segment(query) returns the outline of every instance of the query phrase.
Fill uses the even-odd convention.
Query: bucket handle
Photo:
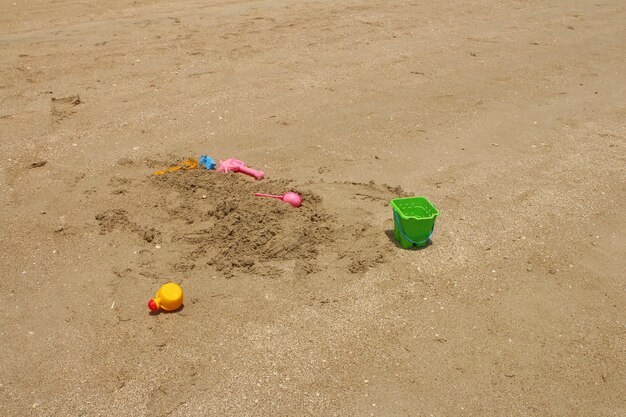
[[[410,242],[414,244],[419,245],[426,243],[430,238],[432,235],[434,231],[434,224],[428,236],[425,240],[421,241],[414,241],[407,236],[403,230],[401,222],[399,220],[397,212],[394,209],[394,215],[397,226],[398,224],[398,229],[404,238]]]

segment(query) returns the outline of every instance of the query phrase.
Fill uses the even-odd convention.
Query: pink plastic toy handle
[[[258,197],[264,197],[275,198],[281,200],[283,200],[283,196],[281,195],[274,195],[259,193],[255,193],[254,195]]]
[[[246,174],[254,177],[257,179],[262,179],[264,176],[264,172],[262,171],[255,170],[244,165],[243,165],[236,168],[240,171]]]

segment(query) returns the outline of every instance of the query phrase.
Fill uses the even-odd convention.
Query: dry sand
[[[442,2],[323,1],[74,1],[0,1],[0,301],[0,414],[19,416],[626,416],[626,239],[624,235],[626,206],[626,6],[623,1],[452,1]],[[403,251],[393,243],[390,199],[401,194],[428,196],[442,212],[431,245],[422,250]],[[154,170],[203,153],[219,158],[236,157],[268,173],[265,180],[198,170],[151,176]],[[163,282],[180,282],[186,295],[184,308],[175,314],[150,315],[145,304]],[[254,191],[279,192],[300,191],[306,200],[298,210],[278,201],[250,197]]]

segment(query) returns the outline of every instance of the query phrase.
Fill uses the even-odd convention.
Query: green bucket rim
[[[406,219],[427,220],[432,219],[436,219],[439,214],[438,209],[426,197],[420,196],[413,196],[411,197],[407,197],[395,198],[391,200],[390,204],[394,210],[401,218]],[[426,204],[430,206],[433,210],[433,214],[426,216],[406,215],[402,212],[402,208],[396,203],[400,201],[410,200],[414,200],[416,199],[420,199],[424,200]]]

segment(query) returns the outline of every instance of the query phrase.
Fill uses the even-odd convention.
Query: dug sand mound
[[[123,239],[134,239],[146,248],[141,249],[140,266],[145,275],[175,276],[201,272],[231,277],[239,274],[265,276],[276,276],[291,270],[302,276],[331,269],[359,273],[385,261],[394,244],[387,238],[381,225],[376,225],[376,216],[398,190],[372,184],[297,184],[285,179],[267,179],[256,181],[244,175],[195,169],[153,176],[136,181],[115,177],[109,183],[114,189],[113,194],[133,194],[141,197],[122,200],[126,203],[96,214],[102,235],[113,232]],[[282,194],[287,191],[297,191],[303,198],[303,206],[296,208],[278,200],[254,197],[255,192]]]

